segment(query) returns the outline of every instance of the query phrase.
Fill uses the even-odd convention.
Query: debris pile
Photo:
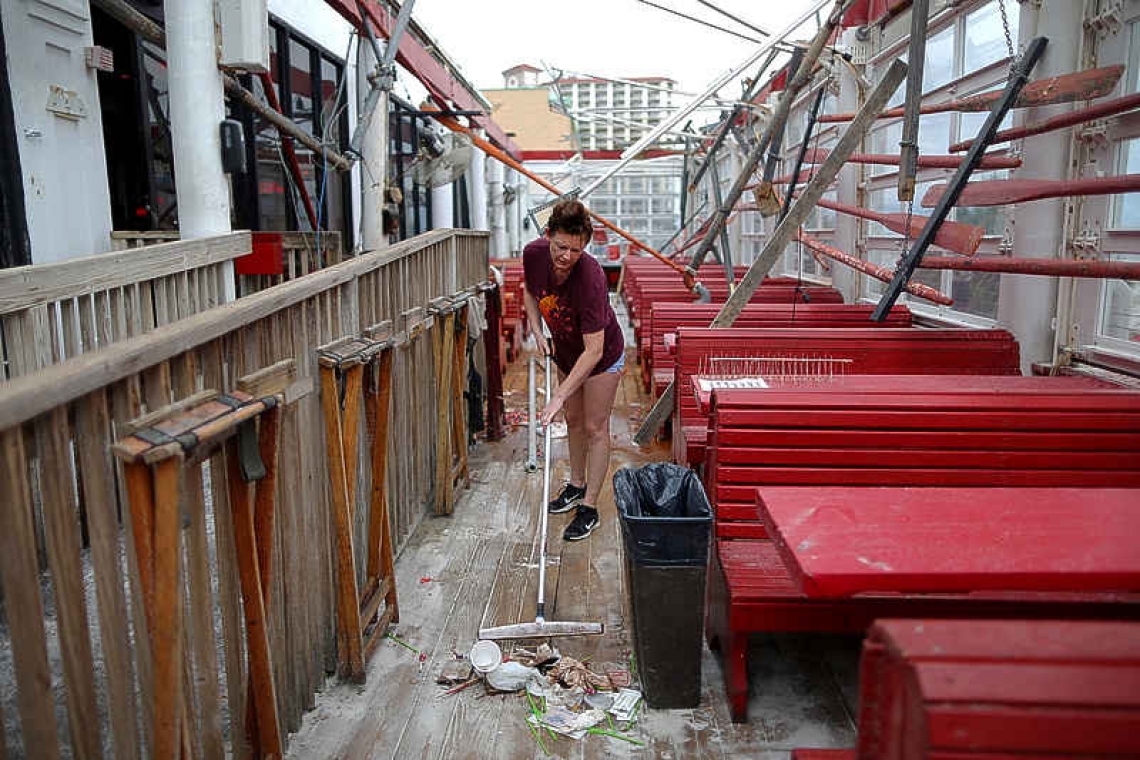
[[[482,681],[487,694],[518,694],[525,697],[527,713],[525,717],[529,730],[544,753],[548,752],[548,743],[562,736],[578,741],[591,734],[602,735],[644,747],[644,742],[628,733],[636,724],[642,701],[642,693],[632,687],[631,668],[615,663],[603,663],[599,674],[585,662],[562,654],[546,643],[532,650],[517,647],[505,657],[494,642],[478,641],[466,657],[456,654],[455,659],[443,664],[436,681],[447,688],[439,695],[446,698]]]

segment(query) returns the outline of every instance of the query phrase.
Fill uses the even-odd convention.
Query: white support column
[[[229,183],[222,169],[220,124],[225,117],[222,77],[217,65],[214,8],[212,0],[164,0],[172,146],[174,158],[180,234],[183,240],[223,234],[231,231]],[[236,296],[231,262],[227,267],[225,301],[232,301]]]
[[[487,158],[485,153],[474,147],[466,176],[470,212],[471,216],[471,228],[479,230],[486,230],[490,229],[488,221],[488,191],[485,170]]]
[[[998,322],[1016,335],[1020,345],[1022,371],[1028,372],[1032,362],[1051,360],[1054,335],[1052,325],[1057,299],[1057,278],[1002,275],[1000,280]],[[1024,40],[1044,35],[1050,40],[1045,52],[1032,73],[1032,79],[1040,80],[1080,69],[1079,50],[1082,25],[1083,3],[1049,2],[1039,9],[1032,2],[1021,5],[1019,36]],[[1051,199],[1008,207],[1008,225],[1013,235],[1013,256],[1029,258],[1055,258],[1062,254],[1064,245],[1062,220],[1066,212],[1066,199]],[[1032,149],[1023,151],[1022,166],[1010,175],[1015,178],[1068,178],[1070,174],[1070,131],[1062,130],[1032,138]],[[1028,109],[1018,112],[1023,123],[1037,122],[1070,109],[1068,105]]]
[[[506,169],[504,165],[497,160],[491,159],[487,171],[489,190],[490,254],[492,258],[504,258],[510,255],[510,250],[507,235],[507,211],[504,201],[504,176]]]
[[[447,229],[455,226],[453,209],[454,199],[454,184],[451,183],[431,188],[431,229]]]
[[[388,238],[383,229],[383,211],[387,173],[388,133],[388,93],[382,93],[364,136],[361,146],[360,176],[361,186],[361,243],[365,251],[382,249],[388,245]],[[362,108],[370,90],[369,73],[375,70],[377,62],[369,44],[358,44],[357,49],[357,81],[358,109]]]

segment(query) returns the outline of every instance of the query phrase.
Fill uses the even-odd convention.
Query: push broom
[[[544,429],[543,466],[543,495],[540,507],[540,550],[536,616],[534,621],[480,629],[479,639],[501,640],[506,639],[531,639],[580,635],[602,634],[604,629],[602,623],[549,621],[545,617],[545,589],[547,554],[548,505],[550,497],[551,463],[550,451],[551,445],[551,427],[548,423]],[[550,357],[547,353],[544,364],[545,386],[545,398],[548,403],[551,396],[551,376]],[[529,411],[533,420],[535,412],[533,408]],[[531,384],[535,379],[530,374]]]

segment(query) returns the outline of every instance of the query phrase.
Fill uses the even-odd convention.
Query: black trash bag
[[[622,468],[615,473],[613,483],[627,553],[638,564],[665,566],[706,565],[712,514],[703,486],[693,470],[669,463],[655,463],[636,468]]]

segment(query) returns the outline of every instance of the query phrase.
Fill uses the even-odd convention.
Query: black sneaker
[[[578,487],[571,484],[567,483],[560,494],[548,504],[548,512],[552,514],[564,513],[569,511],[584,498],[586,491],[585,487]]]
[[[567,541],[576,541],[588,537],[600,524],[598,509],[584,505],[579,505],[575,517],[564,531],[563,538]]]

